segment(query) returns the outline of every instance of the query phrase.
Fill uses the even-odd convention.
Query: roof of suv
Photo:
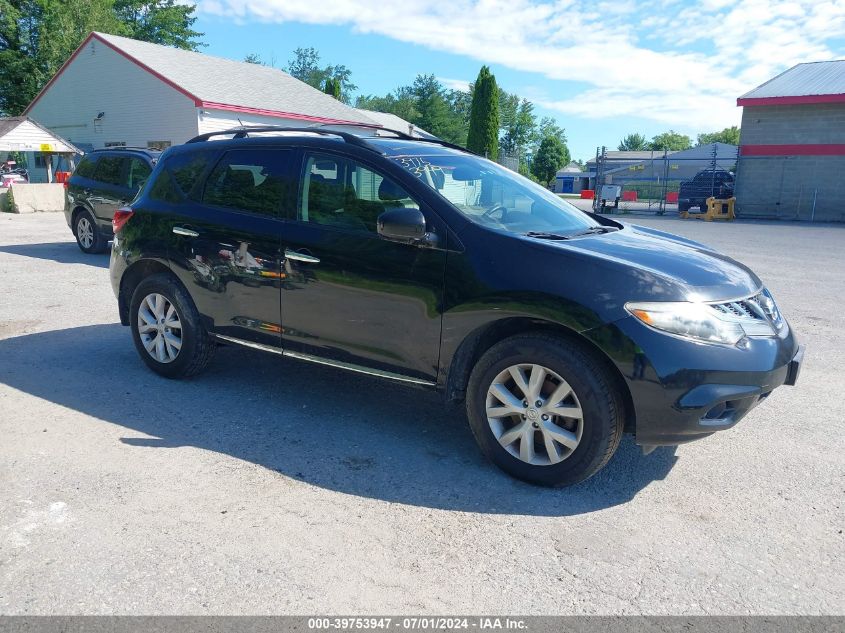
[[[275,144],[280,142],[291,144],[307,140],[309,144],[348,144],[372,151],[386,156],[415,155],[453,154],[457,152],[466,153],[466,149],[435,137],[427,138],[412,137],[405,133],[374,126],[374,134],[368,135],[335,129],[342,126],[331,125],[323,127],[290,127],[260,126],[235,128],[223,131],[204,134],[189,140],[185,145],[174,147],[178,151],[183,151],[187,147],[197,145],[198,149],[215,138],[231,135],[231,138],[221,138],[212,142],[231,146]],[[394,136],[377,136],[379,132],[392,134]]]
[[[118,147],[99,148],[86,153],[89,154],[96,154],[110,152],[110,153],[119,152],[140,153],[145,154],[154,159],[159,157],[163,151],[158,149],[137,147],[117,146]]]

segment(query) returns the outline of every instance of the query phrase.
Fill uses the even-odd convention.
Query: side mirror
[[[390,240],[404,242],[412,242],[425,241],[427,237],[425,217],[420,210],[413,208],[395,208],[386,211],[379,215],[378,219],[377,228],[379,235]]]

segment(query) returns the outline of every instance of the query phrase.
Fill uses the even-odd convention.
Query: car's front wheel
[[[498,466],[513,476],[535,484],[554,486],[573,484],[589,477],[602,468],[615,452],[621,438],[624,422],[622,399],[608,370],[588,350],[557,337],[536,334],[515,336],[496,344],[481,357],[472,371],[467,392],[467,413],[472,431],[483,453]]]
[[[130,323],[135,346],[143,361],[156,373],[169,378],[189,377],[202,371],[209,363],[216,348],[216,343],[202,325],[199,314],[193,302],[184,289],[174,278],[166,274],[157,274],[146,278],[137,286],[132,297],[130,311]]]
[[[108,242],[101,235],[93,215],[88,210],[83,210],[78,212],[74,218],[73,227],[73,232],[79,247],[82,251],[88,254],[101,253],[106,247]]]

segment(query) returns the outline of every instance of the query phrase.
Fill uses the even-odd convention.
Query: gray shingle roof
[[[789,69],[740,97],[740,99],[845,94],[845,60],[805,63],[799,64]]]
[[[95,38],[100,39],[120,50],[206,104],[221,104],[275,112],[298,114],[352,122],[375,123],[357,110],[348,106],[278,69],[256,64],[245,63],[103,33],[94,33]]]

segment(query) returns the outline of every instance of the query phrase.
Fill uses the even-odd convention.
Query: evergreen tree
[[[564,143],[556,136],[546,136],[541,142],[533,161],[531,165],[531,171],[543,185],[548,185],[556,175],[557,171],[565,166],[569,163],[570,157],[568,149]]]
[[[340,81],[332,77],[327,77],[322,91],[338,100],[341,100],[341,86]]]
[[[620,151],[645,151],[649,149],[649,143],[644,135],[637,133],[633,133],[625,136],[619,144],[617,149]]]
[[[487,66],[483,66],[474,85],[467,140],[467,149],[475,154],[495,160],[498,156],[499,136],[499,92],[495,78]]]

